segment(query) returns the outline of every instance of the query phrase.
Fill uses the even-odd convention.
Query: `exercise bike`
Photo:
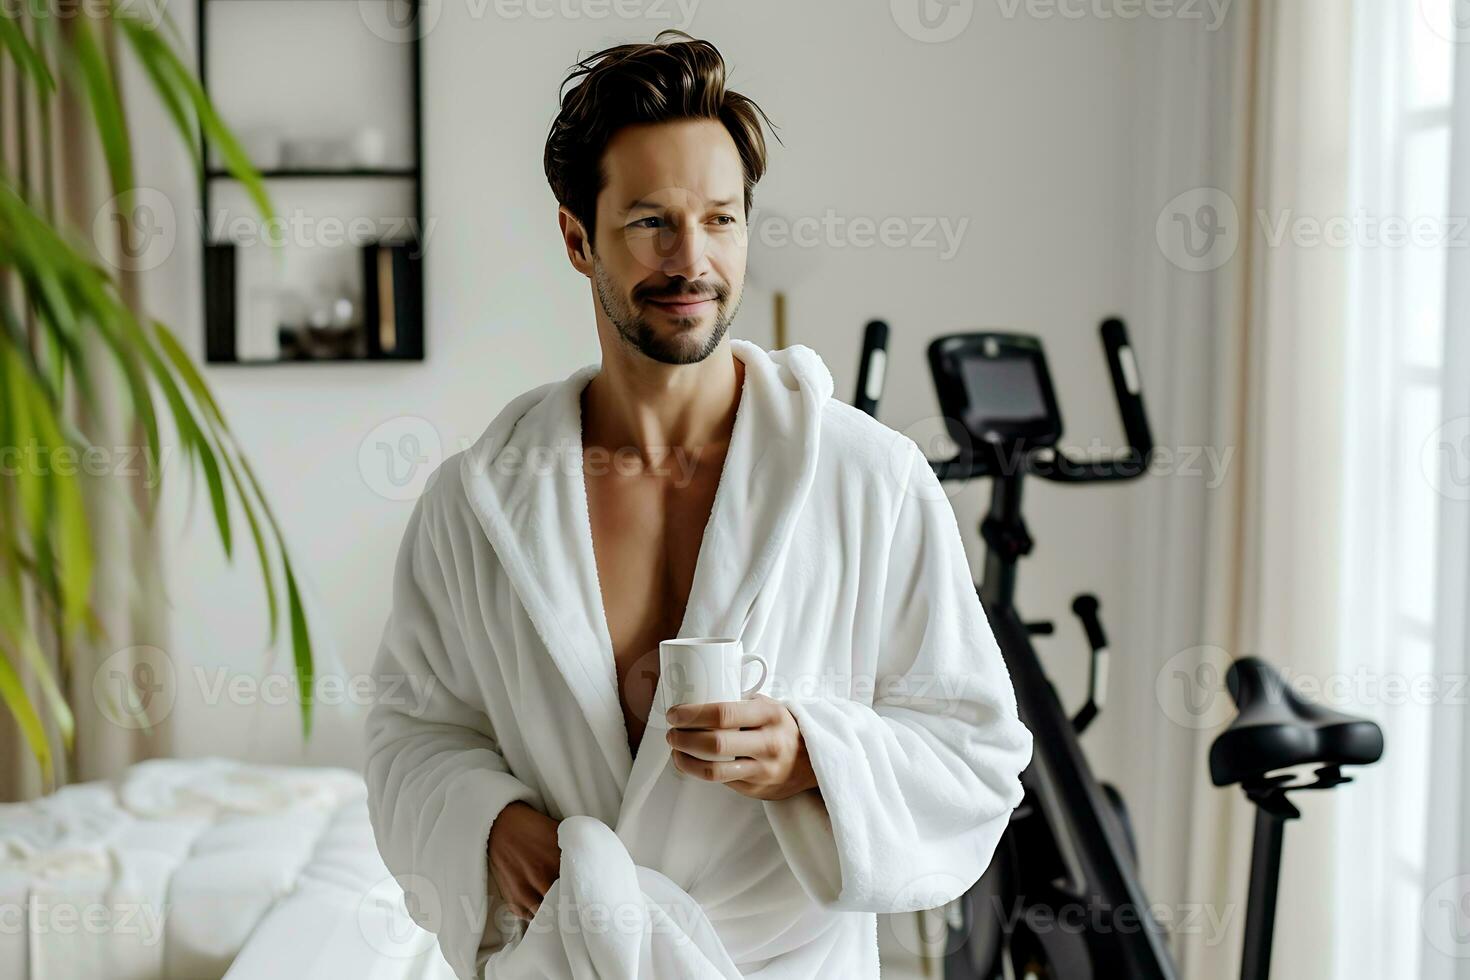
[[[1078,739],[1103,709],[1107,684],[1108,646],[1096,597],[1082,594],[1071,604],[1091,647],[1087,697],[1076,714],[1067,714],[1030,640],[1054,632],[1052,622],[1026,622],[1014,606],[1017,566],[1035,545],[1020,509],[1026,476],[1071,484],[1127,481],[1146,474],[1153,447],[1136,364],[1123,322],[1111,318],[1101,325],[1101,337],[1128,445],[1122,452],[1100,459],[1074,457],[1058,447],[1063,427],[1043,348],[1037,337],[1013,333],[981,332],[938,336],[927,348],[931,371],[949,436],[960,448],[955,458],[930,461],[941,481],[991,479],[991,500],[979,532],[987,550],[978,593],[1011,675],[1021,720],[1033,732],[1033,759],[1021,777],[1025,793],[983,878],[947,909],[944,980],[1018,980],[1024,978],[1171,980],[1179,974],[1138,878],[1136,845],[1122,796],[1094,776]],[[1239,785],[1257,808],[1241,971],[1242,980],[1266,980],[1269,970],[1284,824],[1300,814],[1287,796],[1297,791],[1330,789],[1350,781],[1342,766],[1374,764],[1381,756],[1384,742],[1377,724],[1305,702],[1265,662],[1249,656],[1232,663],[1226,678],[1238,715],[1210,746],[1209,768],[1215,786]],[[886,370],[888,327],[876,320],[866,330],[854,404],[875,416]],[[1310,776],[1297,775],[1303,766],[1316,768]]]

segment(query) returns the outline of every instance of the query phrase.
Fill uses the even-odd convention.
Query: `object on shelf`
[[[352,139],[352,149],[355,166],[365,168],[382,168],[385,162],[387,150],[387,141],[382,129],[371,125],[357,130]]]
[[[281,165],[286,168],[307,169],[322,169],[347,168],[353,164],[353,148],[348,140],[337,137],[312,137],[283,140],[281,150]]]
[[[358,326],[343,330],[331,327],[323,329],[308,325],[282,326],[279,331],[280,360],[353,360],[364,359],[368,356],[364,339],[364,331]]]
[[[417,241],[369,243],[363,247],[363,284],[362,315],[369,357],[421,359],[423,355],[421,261],[421,247]]]
[[[277,129],[268,127],[254,127],[241,132],[240,142],[247,156],[258,170],[272,170],[280,167],[282,159],[282,142],[280,133]]]

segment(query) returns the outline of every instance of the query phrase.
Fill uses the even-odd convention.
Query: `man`
[[[369,713],[367,763],[371,820],[386,864],[412,893],[408,905],[460,977],[878,977],[875,913],[934,907],[962,894],[985,869],[1020,793],[1032,738],[1018,720],[1009,678],[976,597],[953,511],[914,442],[837,400],[823,362],[805,346],[770,352],[726,335],[741,302],[752,189],[766,168],[759,109],[724,85],[724,63],[713,45],[668,31],[651,44],[614,46],[575,67],[544,151],[569,263],[588,280],[603,361],[513,399],[473,447],[445,462],[414,509],[397,562],[392,607],[376,666],[385,692],[406,679],[430,693],[423,707],[384,697]],[[661,698],[658,649],[665,638],[736,637],[771,665],[762,693],[744,701],[670,706]]]

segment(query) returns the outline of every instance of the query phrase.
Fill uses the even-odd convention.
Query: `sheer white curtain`
[[[1470,743],[1466,605],[1470,598],[1470,230],[1459,216],[1470,215],[1470,6],[1462,0],[1416,0],[1412,4],[1358,0],[1354,64],[1352,214],[1361,222],[1354,238],[1346,416],[1343,600],[1340,616],[1341,694],[1384,726],[1387,748],[1382,765],[1361,773],[1355,799],[1338,826],[1337,976],[1342,980],[1386,977],[1470,978]]]

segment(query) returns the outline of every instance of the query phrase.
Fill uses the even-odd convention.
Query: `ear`
[[[593,276],[591,242],[581,223],[565,206],[559,208],[558,219],[569,261],[576,270],[589,278]]]

